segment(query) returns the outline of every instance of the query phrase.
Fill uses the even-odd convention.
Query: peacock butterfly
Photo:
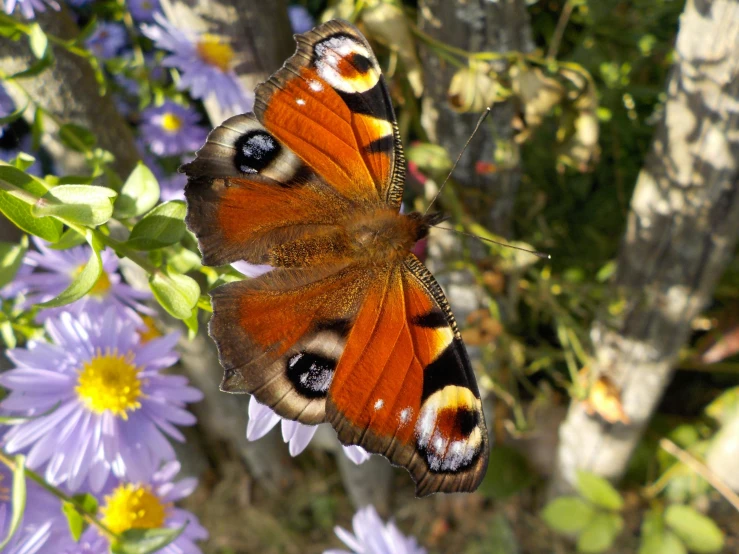
[[[281,416],[308,424],[331,422],[343,444],[357,444],[408,469],[416,483],[416,495],[476,490],[488,463],[488,436],[477,384],[456,323],[443,292],[426,267],[410,252],[416,242],[425,237],[439,216],[399,212],[405,177],[405,159],[391,100],[378,63],[365,37],[352,25],[342,21],[330,21],[296,37],[297,50],[274,75],[256,88],[254,112],[232,117],[213,130],[195,160],[181,168],[187,175],[187,226],[197,236],[205,265],[225,265],[239,260],[273,266],[273,270],[257,278],[222,285],[211,292],[213,314],[209,328],[225,370],[221,390],[234,393],[250,393]]]

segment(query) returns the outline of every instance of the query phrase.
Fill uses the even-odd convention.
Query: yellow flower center
[[[101,508],[102,523],[115,533],[121,533],[130,529],[150,529],[163,527],[166,521],[167,511],[171,507],[171,503],[164,503],[151,491],[150,487],[131,484],[124,484],[118,486],[112,493],[104,497],[104,504]]]
[[[218,67],[221,71],[226,72],[230,69],[232,60],[234,56],[234,52],[230,45],[224,42],[220,37],[210,34],[203,34],[196,46],[199,57],[205,62],[211,65]]]
[[[164,130],[171,133],[174,133],[180,130],[182,126],[182,122],[181,118],[171,112],[167,112],[162,116],[161,121],[161,125]]]
[[[141,344],[146,343],[154,339],[158,338],[162,336],[162,334],[156,326],[153,318],[145,315],[141,317],[143,318],[144,325],[138,329]]]
[[[127,411],[134,411],[142,406],[138,400],[142,397],[141,382],[138,377],[139,368],[134,365],[132,356],[119,355],[117,349],[110,350],[106,348],[105,355],[99,349],[95,356],[89,361],[84,363],[79,375],[76,391],[80,399],[88,409],[96,413],[102,413],[107,410],[125,420],[128,416]]]

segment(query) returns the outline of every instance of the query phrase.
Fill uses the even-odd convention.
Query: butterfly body
[[[213,314],[209,328],[225,370],[221,388],[228,392],[253,394],[283,417],[309,424],[331,422],[343,444],[358,444],[410,470],[419,494],[474,490],[484,475],[488,454],[488,440],[479,391],[452,312],[437,282],[410,250],[440,219],[437,214],[399,213],[405,173],[404,157],[390,97],[374,55],[361,33],[347,22],[331,21],[297,37],[298,50],[279,71],[256,89],[255,113],[236,116],[216,127],[194,161],[182,168],[187,175],[188,226],[197,236],[205,265],[223,265],[239,260],[273,266],[273,270],[257,278],[226,284],[211,291]]]

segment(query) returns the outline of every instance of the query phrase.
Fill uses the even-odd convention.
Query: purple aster
[[[0,374],[0,384],[10,391],[0,408],[28,416],[41,414],[55,407],[51,413],[13,426],[6,434],[8,452],[27,452],[28,467],[45,469],[45,479],[53,485],[64,483],[72,491],[78,490],[86,481],[93,492],[100,491],[112,472],[117,478],[144,482],[163,462],[175,460],[175,453],[167,437],[184,442],[184,437],[175,425],[193,425],[196,418],[184,408],[186,403],[200,401],[203,393],[188,385],[186,377],[161,373],[179,360],[174,348],[178,338],[177,333],[142,342],[134,321],[119,318],[112,308],[103,313],[86,312],[76,317],[69,313],[47,320],[45,329],[53,342],[29,341],[28,347],[9,350],[7,355],[15,364],[15,368]]]
[[[13,294],[24,294],[25,300],[20,306],[25,309],[53,298],[66,289],[86,264],[91,254],[90,246],[84,245],[64,250],[55,250],[48,248],[42,240],[34,237],[33,241],[38,251],[28,251],[23,262],[23,266],[30,266],[33,270],[32,274],[21,273],[22,278],[16,277],[9,287],[9,292]],[[114,253],[107,249],[102,251],[103,272],[91,290],[87,295],[73,303],[59,308],[44,309],[39,312],[37,319],[41,321],[65,311],[75,314],[79,314],[91,309],[113,307],[119,316],[142,322],[136,313],[153,314],[153,310],[142,303],[151,297],[150,292],[138,290],[123,282],[118,271],[118,260]]]
[[[100,58],[107,59],[115,57],[118,53],[120,49],[126,45],[128,37],[123,26],[119,24],[103,22],[98,24],[91,36],[85,42],[86,46],[91,50],[94,55]]]
[[[292,5],[288,7],[288,14],[293,32],[296,33],[304,33],[315,27],[315,21],[305,6],[297,5]]]
[[[223,109],[239,113],[250,111],[253,105],[254,96],[245,92],[234,71],[235,53],[229,44],[219,37],[209,34],[200,34],[178,28],[166,19],[161,13],[156,13],[154,17],[156,25],[142,25],[143,34],[153,40],[157,48],[171,52],[162,62],[163,66],[176,68],[182,73],[178,86],[180,90],[189,90],[192,97],[196,99],[205,99],[213,95]]]
[[[207,539],[208,533],[200,524],[196,516],[187,511],[174,507],[174,503],[190,495],[196,487],[197,481],[192,477],[173,482],[174,478],[180,470],[180,462],[172,461],[167,463],[149,479],[136,482],[129,482],[111,478],[98,496],[100,500],[98,516],[101,522],[114,532],[121,533],[130,529],[178,528],[188,523],[182,534],[174,541],[158,552],[162,554],[198,554],[202,551],[196,546],[195,542]],[[83,534],[78,544],[70,537],[56,545],[58,554],[108,554],[110,550],[110,543],[95,527],[89,527]]]
[[[276,425],[280,422],[284,442],[288,443],[291,456],[296,456],[304,450],[316,432],[318,426],[311,426],[282,418],[267,406],[258,402],[255,397],[251,396],[248,409],[249,415],[246,434],[247,440],[253,441],[263,437]],[[356,464],[361,464],[369,459],[370,454],[360,447],[355,445],[349,446],[341,446],[346,456]]]
[[[9,543],[2,552],[6,554],[35,554],[41,552],[51,552],[50,548],[69,535],[67,523],[60,509],[60,501],[31,480],[26,479],[26,506],[22,522]],[[0,464],[0,538],[5,538],[9,531],[9,527],[12,510],[12,473],[7,466]]]
[[[185,200],[184,189],[187,182],[187,175],[176,172],[172,174],[159,179],[160,191],[161,200],[164,202],[172,200]]]
[[[26,19],[33,19],[35,16],[35,11],[44,12],[47,5],[56,11],[60,11],[60,6],[55,0],[5,0],[5,12],[8,14],[12,14],[17,5],[19,7],[22,14]]]
[[[160,11],[160,5],[159,0],[128,0],[127,5],[133,18],[139,22],[150,22],[154,21],[154,14]]]
[[[205,128],[198,125],[201,118],[199,113],[192,109],[167,100],[160,106],[150,107],[142,112],[142,124],[140,129],[143,141],[153,153],[159,156],[171,156],[194,152],[205,142],[208,132]]]
[[[324,554],[426,554],[426,550],[418,544],[414,537],[405,537],[391,521],[384,525],[373,506],[369,505],[357,511],[352,520],[353,534],[338,525],[334,530],[339,539],[349,547],[350,551],[333,549],[325,551]]]

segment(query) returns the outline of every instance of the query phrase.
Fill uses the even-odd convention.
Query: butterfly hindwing
[[[478,388],[462,341],[441,289],[422,263],[411,254],[402,266],[388,268],[385,278],[374,282],[367,294],[346,341],[343,354],[336,369],[328,397],[327,418],[337,430],[340,440],[347,444],[358,444],[369,451],[382,454],[396,464],[407,468],[416,482],[418,496],[439,492],[474,491],[484,474],[488,456],[488,439]]]
[[[366,276],[355,267],[332,267],[308,272],[297,269],[276,269],[257,278],[223,285],[211,291],[213,311],[209,330],[218,347],[220,360],[225,370],[221,389],[227,392],[248,392],[284,417],[310,424],[323,422],[325,399],[337,364],[343,352],[346,337],[352,326],[366,287]]]
[[[286,61],[285,65],[256,90],[255,114],[271,133],[300,156],[305,162],[341,193],[362,202],[374,203],[382,202],[399,208],[405,176],[405,163],[391,99],[378,63],[367,41],[355,27],[344,21],[329,21],[301,35],[295,35],[298,45],[296,53]]]

